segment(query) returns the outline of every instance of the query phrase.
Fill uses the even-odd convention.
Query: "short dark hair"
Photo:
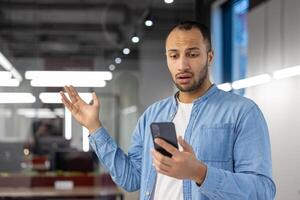
[[[207,46],[207,50],[210,51],[211,51],[212,46],[211,43],[211,37],[209,28],[205,25],[197,22],[195,21],[181,21],[173,26],[170,30],[168,34],[169,35],[172,31],[176,29],[188,31],[192,29],[193,28],[197,28],[201,33],[205,42],[206,42]]]

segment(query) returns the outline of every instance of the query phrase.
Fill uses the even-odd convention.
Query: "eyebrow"
[[[170,52],[175,52],[179,50],[176,49],[170,49],[166,51]]]
[[[194,47],[186,49],[189,51],[195,50],[199,50],[201,49],[197,47]]]
[[[187,51],[198,50],[200,50],[200,48],[196,47],[190,47],[192,48],[187,48]],[[169,49],[168,52],[174,52],[178,51],[178,49]]]

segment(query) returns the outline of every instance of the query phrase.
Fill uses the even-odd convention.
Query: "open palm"
[[[89,104],[85,103],[74,88],[73,86],[65,86],[64,88],[70,98],[70,101],[61,90],[61,92],[60,92],[62,99],[63,104],[66,106],[71,113],[74,118],[82,125],[86,127],[90,132],[94,132],[95,130],[101,126],[101,124],[99,118],[99,109],[100,107],[99,100],[94,92],[93,95],[93,100],[91,104]]]

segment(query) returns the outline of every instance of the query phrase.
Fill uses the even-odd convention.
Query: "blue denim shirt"
[[[186,140],[193,148],[197,158],[207,165],[207,174],[202,186],[197,186],[192,180],[183,180],[183,190],[184,200],[270,200],[274,198],[275,194],[275,185],[272,179],[272,170],[270,144],[268,129],[264,118],[258,106],[252,101],[246,98],[220,90],[214,85],[204,95],[194,101],[189,123],[184,135]],[[120,186],[128,191],[135,191],[140,190],[140,200],[150,200],[155,183],[157,173],[152,164],[152,157],[149,150],[153,147],[153,143],[150,128],[151,122],[161,122],[172,121],[177,111],[177,102],[175,96],[173,96],[160,101],[150,106],[141,116],[133,133],[131,145],[127,154],[123,152],[109,135],[105,128],[100,128],[90,136],[90,143],[101,162],[110,173],[113,180]]]

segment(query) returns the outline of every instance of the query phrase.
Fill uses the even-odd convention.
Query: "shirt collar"
[[[216,85],[214,84],[212,84],[212,85],[204,94],[193,101],[193,104],[198,104],[207,99],[215,93],[218,89]],[[177,98],[179,93],[179,91],[178,91],[174,94],[173,99],[173,104],[177,106],[176,107],[178,106]]]

